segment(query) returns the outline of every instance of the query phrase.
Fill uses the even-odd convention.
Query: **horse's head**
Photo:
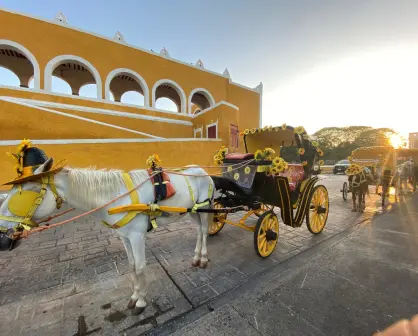
[[[57,193],[54,182],[53,172],[50,171],[53,164],[53,159],[49,158],[46,162],[38,166],[30,177],[21,181],[17,180],[16,183],[10,182],[13,186],[8,195],[0,207],[0,231],[7,234],[7,237],[10,239],[16,231],[25,229],[28,230],[38,225],[36,221],[51,214],[56,208],[60,207],[62,201]]]

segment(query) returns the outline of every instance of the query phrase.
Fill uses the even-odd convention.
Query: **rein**
[[[25,229],[23,232],[15,232],[13,235],[13,239],[19,239],[20,237],[27,238],[31,234],[39,232],[63,225],[76,220],[83,217],[91,214],[113,203],[123,197],[128,195],[142,186],[146,182],[150,180],[155,176],[162,172],[167,172],[175,175],[179,175],[195,177],[199,177],[212,176],[208,174],[185,174],[180,171],[186,169],[194,167],[192,166],[184,167],[178,168],[165,169],[153,173],[149,177],[133,188],[125,193],[102,205],[93,209],[71,218],[60,222],[49,225],[35,227],[29,231]],[[72,208],[53,216],[43,219],[35,224],[39,224],[61,216],[71,211],[75,210],[75,208]],[[247,161],[232,165],[237,167],[232,170],[237,170],[242,167],[255,160],[253,159]],[[206,168],[214,168],[225,167],[227,166],[206,166]],[[214,175],[222,175],[220,174],[211,174]]]

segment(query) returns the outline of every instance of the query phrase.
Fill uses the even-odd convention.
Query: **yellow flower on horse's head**
[[[283,129],[281,130],[286,130],[287,128],[287,126],[285,122],[284,124],[282,124],[281,128]]]
[[[300,126],[299,126],[295,128],[294,127],[294,132],[300,135],[301,134],[305,132],[305,131],[304,127]]]
[[[305,149],[303,148],[299,148],[298,151],[299,156],[300,155],[304,155],[305,153]]]
[[[26,139],[22,140],[20,144],[19,144],[17,148],[17,152],[19,153],[24,150],[28,148],[31,148],[32,146],[32,144],[30,140],[29,139]]]

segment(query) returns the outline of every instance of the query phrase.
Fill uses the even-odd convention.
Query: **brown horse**
[[[365,198],[366,194],[369,195],[368,184],[369,186],[369,171],[364,170],[358,174],[350,175],[349,178],[349,183],[350,189],[352,193],[352,197],[353,205],[352,212],[363,212],[365,208]]]

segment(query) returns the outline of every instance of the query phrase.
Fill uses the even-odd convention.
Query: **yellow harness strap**
[[[62,205],[63,201],[63,200],[58,194],[54,180],[54,176],[53,175],[49,175],[49,181],[48,181],[51,191],[54,194],[56,201],[57,206],[56,204],[57,209],[60,209]]]
[[[130,222],[131,220],[135,218],[137,214],[141,212],[142,211],[129,211],[124,217],[114,224],[112,225],[109,224],[104,221],[102,221],[103,224],[109,227],[116,229],[120,228],[124,226]],[[128,190],[132,190],[134,187],[134,185],[130,176],[128,173],[122,173],[122,177],[126,186]],[[137,191],[138,190],[133,190],[130,194],[132,204],[138,204],[139,202],[139,197]]]
[[[193,202],[194,203],[195,203],[195,199],[193,191],[189,181],[187,177],[187,176],[184,175],[184,177],[188,187],[189,193]]]
[[[208,193],[208,199],[210,199],[206,201],[201,203],[196,203],[196,202],[192,188],[188,179],[187,176],[184,175],[192,201],[195,203],[193,207],[192,208],[192,213],[196,213],[196,210],[200,208],[210,204],[210,200],[212,196],[213,186],[212,188],[212,183],[209,184]]]

